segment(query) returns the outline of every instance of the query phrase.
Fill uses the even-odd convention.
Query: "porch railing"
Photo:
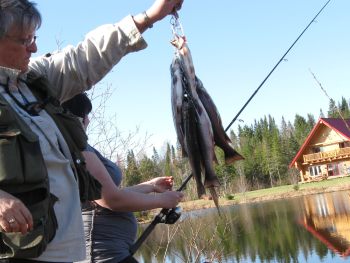
[[[303,155],[304,163],[309,163],[320,162],[330,160],[340,159],[348,157],[350,157],[350,147],[345,147],[347,148],[340,148],[335,150],[322,152],[310,154]]]

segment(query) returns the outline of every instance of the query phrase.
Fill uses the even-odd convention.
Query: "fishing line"
[[[281,58],[273,68],[262,82],[243,106],[230,123],[225,130],[226,133],[228,130],[236,120],[248,104],[256,94],[266,81],[278,66],[293,47],[305,32],[315,20],[318,16],[325,8],[329,3],[332,0],[328,0],[326,3],[315,16],[306,27],[293,43]]]
[[[129,251],[131,256],[136,252],[149,235],[153,230],[158,223],[163,223],[167,216],[171,214],[177,208],[167,209],[163,208],[159,213],[148,226],[141,235],[138,239],[131,247]],[[236,120],[241,113],[263,85],[277,67],[305,32],[323,10],[328,4],[332,0],[328,0],[326,3],[311,21],[294,42],[285,53],[258,87],[233,119],[224,131],[226,132]],[[183,36],[184,35],[182,27],[178,20],[178,16],[177,13],[174,17],[174,21],[172,21],[173,30],[173,34],[176,35],[179,30]],[[180,187],[176,191],[181,192],[185,187],[189,181],[193,177],[193,173],[191,172],[182,183]],[[191,99],[191,96],[188,97]]]
[[[285,57],[297,42],[310,26],[330,2],[332,0],[328,0],[325,4],[315,16],[297,38],[284,54],[281,58],[273,68],[262,82],[254,92],[248,100],[240,110],[229,124],[225,130],[226,133],[228,130],[236,120],[241,113],[256,94],[270,76],[278,66],[283,60]],[[189,180],[193,175],[193,173],[191,173],[184,181],[180,187],[179,189],[181,189],[180,191],[185,187]]]

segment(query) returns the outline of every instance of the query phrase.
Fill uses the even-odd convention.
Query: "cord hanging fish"
[[[220,183],[214,169],[213,162],[218,162],[214,151],[215,145],[219,147],[224,151],[226,164],[231,163],[234,161],[244,159],[241,155],[235,151],[231,145],[231,141],[224,131],[219,113],[212,99],[195,73],[191,55],[184,36],[174,35],[175,39],[171,42],[176,48],[175,55],[170,68],[172,79],[171,92],[172,108],[174,123],[178,139],[183,151],[183,156],[188,158],[196,182],[198,197],[201,198],[205,193],[205,188],[209,188],[213,201],[219,210],[218,196],[215,188],[219,187]],[[202,174],[204,174],[204,183],[203,185]]]

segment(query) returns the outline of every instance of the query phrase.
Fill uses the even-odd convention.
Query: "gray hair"
[[[39,12],[35,6],[36,4],[30,1],[26,0],[0,0],[0,39],[7,35],[10,30],[14,28],[14,27],[18,29],[22,32],[33,30],[37,30],[41,25],[42,20],[41,16]]]

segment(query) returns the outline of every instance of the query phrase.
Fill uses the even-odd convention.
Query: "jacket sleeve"
[[[88,89],[102,79],[126,54],[144,49],[147,45],[141,34],[137,29],[131,16],[129,15],[119,22],[115,24],[104,25],[97,28],[86,35],[85,39],[76,46],[69,46],[60,51],[55,53],[48,57],[44,56],[32,59],[29,66],[31,71],[34,72],[40,76],[44,76],[49,80],[50,84],[61,101],[67,100],[75,95]]]

